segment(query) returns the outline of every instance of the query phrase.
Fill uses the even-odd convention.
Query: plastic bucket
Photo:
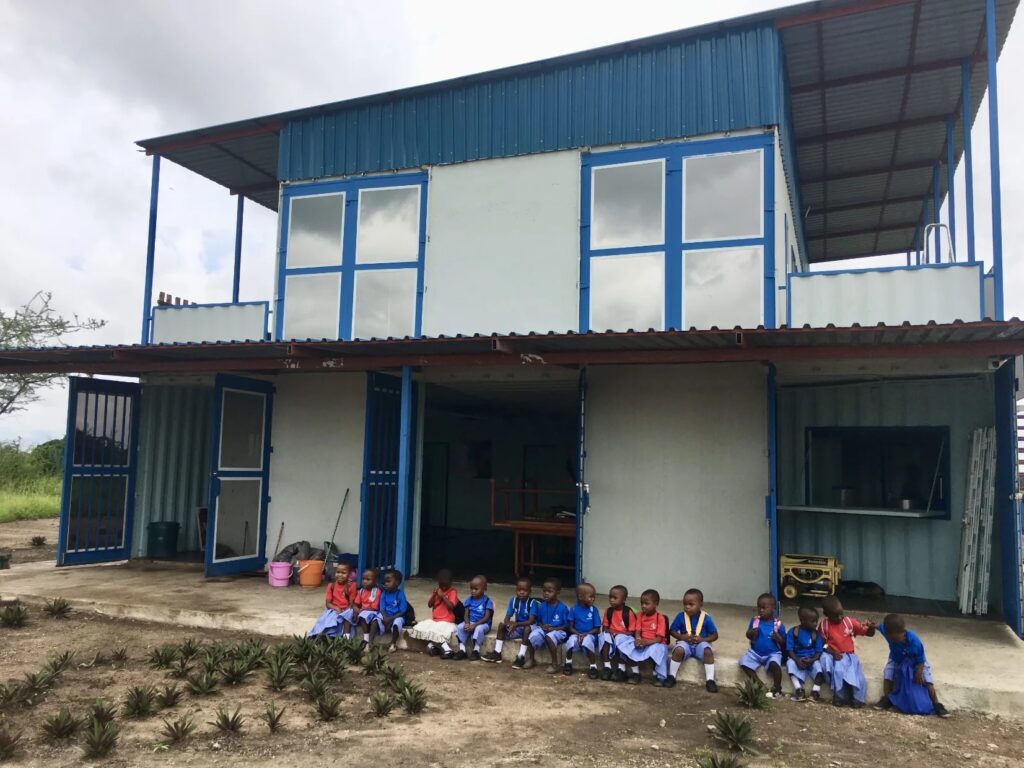
[[[268,582],[271,587],[287,587],[290,583],[292,571],[292,567],[290,562],[270,562],[268,565]]]
[[[148,525],[147,554],[150,559],[171,559],[177,556],[177,542],[180,525],[176,522],[153,522]]]
[[[318,587],[322,584],[324,564],[324,560],[298,560],[298,577],[299,585],[303,587]]]

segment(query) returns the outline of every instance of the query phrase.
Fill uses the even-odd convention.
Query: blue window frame
[[[581,331],[668,329],[751,326],[775,327],[774,196],[774,135],[769,133],[584,154],[581,184],[581,268],[579,325]],[[735,191],[751,192],[744,205],[736,205]]]
[[[427,175],[423,172],[388,176],[295,184],[284,187],[281,207],[277,289],[275,301],[275,339],[341,339],[421,336],[421,326],[426,218]]]

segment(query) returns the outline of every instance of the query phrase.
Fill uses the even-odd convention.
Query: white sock
[[[803,685],[796,676],[791,675],[791,681],[795,692],[802,689]]]
[[[519,649],[517,656],[519,658],[524,658],[527,652],[528,647],[526,643],[522,643]]]
[[[494,651],[499,654],[502,652],[504,641],[498,638],[495,642]]]
[[[812,692],[820,692],[820,685],[819,685],[815,683],[815,684],[812,685]]]
[[[639,674],[640,670],[639,665],[632,665],[630,668],[631,673],[634,674]]]
[[[607,670],[612,668],[612,664],[610,660],[608,661],[604,661],[604,666]]]
[[[677,661],[673,659],[669,664],[669,675],[676,678],[678,671],[681,666],[682,661]]]
[[[596,663],[592,663],[589,665],[590,669],[597,669],[597,665]]]
[[[444,652],[449,653],[453,650],[451,648],[447,641],[446,641],[441,644],[441,646]]]
[[[364,643],[369,643],[368,632],[364,632],[362,636],[362,639]]]
[[[459,643],[459,647],[460,651],[465,652],[466,648],[465,643],[460,641]]]
[[[706,680],[710,681],[714,680],[715,672],[715,666],[712,662],[712,664],[705,664],[705,672]]]

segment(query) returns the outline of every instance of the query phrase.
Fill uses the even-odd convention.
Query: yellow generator
[[[795,555],[782,555],[780,559],[780,577],[782,594],[786,599],[793,600],[802,595],[821,597],[834,595],[838,586],[843,566],[833,557],[793,554]]]

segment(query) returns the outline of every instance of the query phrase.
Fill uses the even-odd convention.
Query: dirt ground
[[[51,519],[16,521],[0,525],[0,551],[12,551],[11,563],[15,564],[55,559],[56,545],[58,534],[58,518]],[[32,546],[31,539],[35,536],[43,536],[47,540],[43,546]]]
[[[380,685],[353,668],[334,686],[344,701],[343,719],[328,723],[316,721],[310,703],[294,684],[276,694],[265,687],[265,673],[258,671],[244,683],[198,699],[188,693],[176,708],[143,720],[119,718],[121,744],[103,764],[121,766],[182,765],[196,766],[268,764],[271,760],[323,765],[345,754],[347,760],[385,765],[442,766],[532,765],[553,766],[694,766],[697,751],[715,746],[706,729],[717,709],[737,709],[732,691],[711,695],[695,685],[681,684],[672,690],[591,681],[580,675],[568,678],[547,675],[541,667],[526,672],[514,671],[509,663],[445,662],[412,652],[398,652],[392,657],[413,680],[427,686],[429,701],[426,711],[414,717],[398,710],[384,721],[368,715],[367,696]],[[750,713],[761,756],[744,758],[747,765],[837,767],[895,762],[911,766],[1018,766],[1024,763],[1024,722],[962,712],[947,720],[908,717],[873,711],[837,710],[826,704],[796,704],[782,700],[771,711]],[[120,703],[130,685],[171,682],[166,672],[152,670],[144,659],[151,648],[196,636],[205,643],[240,641],[246,635],[215,631],[195,631],[77,612],[64,621],[46,618],[37,607],[30,607],[30,623],[21,629],[0,629],[0,677],[7,683],[37,670],[47,659],[65,650],[75,650],[77,663],[88,661],[97,652],[126,646],[130,660],[123,666],[71,667],[37,706],[9,705],[0,714],[9,729],[26,734],[13,764],[43,767],[70,761],[83,765],[80,743],[50,745],[40,731],[41,722],[65,705],[79,715],[99,696]],[[190,712],[199,730],[183,747],[157,748],[162,716],[176,717]],[[247,720],[242,735],[224,738],[209,724],[219,707],[240,707]],[[283,731],[271,736],[256,716],[270,699],[287,707]]]

